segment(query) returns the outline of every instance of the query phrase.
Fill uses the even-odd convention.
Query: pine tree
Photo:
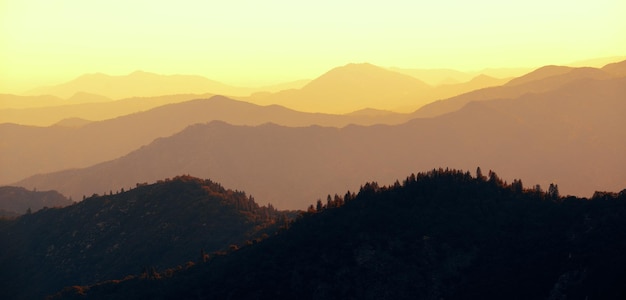
[[[484,180],[485,178],[482,173],[482,171],[480,167],[477,167],[476,172],[476,179],[480,180]]]
[[[558,189],[558,185],[551,183],[548,190],[548,194],[547,195],[550,199],[555,200],[559,199],[560,197]]]

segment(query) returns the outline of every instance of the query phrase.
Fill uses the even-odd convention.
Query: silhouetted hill
[[[366,183],[356,195],[328,197],[328,201],[314,205],[286,230],[262,242],[244,247],[225,256],[213,257],[206,262],[181,271],[100,283],[96,285],[67,287],[53,299],[622,299],[626,294],[626,259],[624,255],[626,234],[626,189],[619,193],[597,193],[592,200],[560,197],[556,188],[546,193],[524,188],[521,180],[507,186],[491,171],[488,177],[473,178],[469,173],[439,169],[411,176],[389,187],[380,187],[375,183]]]
[[[528,93],[542,93],[560,89],[565,86],[581,79],[590,79],[601,80],[613,78],[619,78],[622,76],[616,76],[599,69],[586,67],[580,68],[575,68],[555,66],[546,66],[538,69],[523,76],[513,79],[504,85],[479,89],[446,99],[433,102],[422,107],[412,114],[413,118],[422,117],[432,117],[441,115],[458,110],[468,103],[474,101],[481,101],[508,98],[507,99],[516,98]]]
[[[68,98],[77,93],[82,92],[104,96],[113,99],[118,99],[134,97],[146,97],[166,95],[186,93],[187,94],[192,93],[199,94],[208,93],[230,95],[247,95],[253,90],[246,88],[241,88],[229,86],[200,76],[188,75],[162,75],[140,71],[136,71],[126,75],[116,76],[112,76],[100,73],[90,74],[86,74],[66,83],[54,86],[37,88],[28,92],[29,95],[52,95],[63,98]]]
[[[92,122],[92,121],[79,118],[67,118],[69,119],[64,119],[54,124],[53,126],[64,127],[77,128],[82,127]]]
[[[138,274],[142,272],[164,271],[169,268],[184,268],[186,263],[202,261],[201,250],[212,256],[212,252],[229,250],[230,245],[242,245],[245,241],[259,238],[265,233],[271,234],[277,229],[277,218],[286,218],[271,207],[260,207],[245,193],[226,189],[212,181],[183,176],[151,184],[139,184],[131,190],[104,196],[92,196],[75,205],[57,209],[45,209],[9,222],[5,221],[0,225],[0,240],[2,247],[0,254],[0,299],[39,299],[66,286],[81,285]]]
[[[83,195],[131,186],[137,182],[152,181],[177,174],[190,174],[214,179],[234,188],[248,191],[263,201],[270,201],[280,208],[303,209],[309,200],[325,196],[319,193],[334,193],[356,188],[363,182],[372,180],[388,183],[416,169],[426,169],[444,165],[468,169],[478,165],[500,170],[504,179],[519,176],[544,185],[557,181],[564,193],[589,196],[596,190],[616,190],[625,183],[626,145],[625,119],[621,117],[626,110],[626,78],[607,80],[579,80],[547,93],[529,94],[513,99],[473,102],[458,111],[435,118],[417,119],[395,126],[347,126],[341,129],[316,126],[291,128],[270,124],[255,127],[235,126],[220,122],[192,126],[173,136],[161,139],[118,159],[86,168],[35,176],[19,182],[19,186],[55,189],[76,199]]]
[[[85,167],[105,161],[117,158],[151,142],[156,138],[169,136],[182,130],[189,125],[219,120],[238,125],[257,125],[270,122],[288,126],[307,126],[315,124],[327,126],[344,126],[348,124],[359,124],[366,125],[380,123],[398,124],[408,120],[408,115],[391,114],[381,115],[352,115],[348,116],[305,113],[295,111],[278,106],[260,106],[219,96],[208,99],[200,99],[162,106],[151,110],[99,122],[93,122],[77,128],[62,127],[56,126],[43,128],[0,123],[0,135],[5,141],[0,146],[0,167],[5,171],[0,173],[0,184],[8,184],[35,174],[51,172],[71,168]]]
[[[575,68],[564,66],[560,66],[551,65],[547,66],[544,66],[522,76],[514,78],[507,83],[508,86],[518,85],[530,82],[544,79],[549,77],[561,75],[565,74],[573,70]]]
[[[12,212],[18,215],[24,214],[28,211],[34,212],[46,207],[50,208],[55,207],[64,207],[72,204],[72,201],[55,191],[30,191],[21,187],[3,186],[0,189],[0,210],[4,210],[6,212]]]
[[[620,77],[625,77],[626,75],[626,60],[623,61],[609,64],[605,65],[607,66],[602,67],[602,70],[615,76]]]
[[[301,111],[312,112],[339,113],[347,113],[366,108],[383,109],[391,109],[408,106],[423,105],[420,95],[431,90],[430,86],[410,76],[391,71],[371,64],[365,63],[361,64],[348,64],[344,66],[335,68],[316,78],[300,89],[287,90],[272,94],[257,94],[244,99],[254,103],[265,104],[277,104]]]
[[[291,108],[303,111],[342,113],[347,113],[368,108],[407,112],[412,111],[435,100],[447,98],[478,89],[505,84],[509,79],[500,79],[481,74],[473,75],[452,70],[440,69],[427,70],[411,69],[386,69],[366,63],[362,64],[350,64],[330,70],[300,89],[287,90],[277,93],[268,93],[254,94],[249,97],[241,99],[260,104],[278,104]],[[417,75],[437,78],[448,75],[464,79],[460,82],[452,79],[453,83],[441,84],[435,87],[425,84]]]
[[[609,57],[604,57],[588,59],[574,62],[573,62],[567,65],[569,66],[578,67],[596,67],[596,68],[600,67],[619,61],[624,61],[626,58],[626,56],[613,56]]]

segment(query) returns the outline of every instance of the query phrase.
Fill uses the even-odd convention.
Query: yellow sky
[[[0,0],[0,92],[20,92],[40,85],[61,83],[82,74],[98,72],[119,75],[141,70],[165,74],[196,74],[234,85],[259,85],[306,78],[313,78],[333,67],[352,62],[369,62],[377,65],[413,68],[453,68],[463,70],[476,70],[488,67],[533,67],[548,64],[562,64],[585,59],[626,54],[626,0],[578,0],[471,1],[449,0],[427,1],[314,1],[234,0],[226,1],[188,0],[166,1],[106,0]]]

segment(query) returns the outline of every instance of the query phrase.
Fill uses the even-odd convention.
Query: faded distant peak
[[[54,124],[53,126],[61,127],[74,128],[79,128],[91,123],[93,122],[91,121],[80,118],[68,118],[60,121]]]
[[[311,82],[303,88],[317,87],[316,88],[322,87],[326,84],[334,85],[335,84],[365,86],[370,83],[376,83],[378,86],[381,82],[390,83],[397,85],[404,84],[413,88],[430,88],[427,84],[417,79],[407,75],[388,70],[384,68],[367,63],[350,63],[344,66],[334,68]]]
[[[352,116],[364,116],[373,117],[384,116],[393,115],[396,113],[386,110],[382,110],[369,108],[365,108],[365,109],[358,110],[347,114],[347,115]]]
[[[480,71],[473,73],[476,74],[483,74],[497,78],[505,78],[518,77],[532,71],[535,68],[487,68]]]
[[[604,57],[578,61],[568,64],[568,66],[577,67],[592,67],[599,68],[605,65],[612,63],[626,60],[626,56],[614,56],[610,57]]]
[[[108,102],[112,100],[110,98],[103,96],[85,92],[78,92],[73,95],[67,99],[68,104],[90,103]]]
[[[336,114],[343,114],[367,108],[390,110],[408,106],[420,106],[425,104],[424,96],[431,91],[432,87],[413,77],[367,63],[352,63],[334,68],[311,81],[300,89],[283,90],[277,93],[258,93],[245,100],[262,105],[277,104],[292,109],[307,112],[318,112]]]
[[[451,69],[409,69],[393,67],[389,70],[411,76],[420,80],[430,85],[434,86],[444,84],[452,84],[464,82],[468,81],[472,78],[472,74],[469,73]]]
[[[82,75],[71,81],[58,85],[38,88],[30,91],[26,94],[33,95],[52,95],[63,98],[70,98],[75,94],[81,92],[92,94],[99,95],[113,99],[118,99],[134,97],[151,97],[164,95],[185,94],[200,94],[207,93],[231,95],[249,95],[252,89],[234,87],[196,75],[163,75],[142,71],[136,71],[127,75],[113,76],[100,73]]]
[[[483,74],[479,74],[470,80],[470,82],[475,83],[487,83],[498,82],[499,80],[497,78]]]

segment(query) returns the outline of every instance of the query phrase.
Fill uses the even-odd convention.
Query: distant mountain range
[[[239,95],[245,95],[251,93],[248,89],[232,87],[200,76],[184,75],[162,75],[140,71],[136,71],[127,75],[117,76],[113,76],[100,73],[90,74],[83,75],[69,82],[60,85],[38,88],[26,93],[30,95],[51,95],[63,98],[69,98],[79,92],[101,95],[113,99],[118,99],[136,97],[150,97],[175,94],[190,93],[202,94],[203,93],[213,93]]]
[[[478,76],[482,75],[494,78],[502,79],[518,77],[533,70],[531,68],[508,68],[484,69],[480,71],[472,72],[466,72],[450,69],[414,69],[391,67],[390,70],[411,76],[421,80],[432,86],[449,85],[463,83],[467,82]]]
[[[355,114],[343,116],[337,115],[303,113],[277,106],[260,106],[219,96],[208,99],[201,99],[166,105],[146,111],[99,122],[83,123],[82,126],[65,126],[37,127],[12,124],[0,124],[0,133],[5,143],[0,144],[0,165],[6,172],[0,172],[0,183],[7,184],[37,173],[45,173],[70,168],[86,167],[90,165],[117,158],[151,142],[156,138],[170,136],[193,124],[218,120],[237,125],[258,125],[270,122],[286,126],[305,126],[316,125],[341,127],[350,124],[370,125],[380,123],[398,124],[407,121],[410,116],[390,113],[380,114]]]
[[[51,126],[67,119],[79,118],[91,121],[102,121],[149,110],[160,106],[184,102],[199,99],[205,99],[214,96],[213,94],[180,94],[151,97],[140,97],[130,98],[106,102],[56,105],[52,106],[27,108],[21,109],[12,108],[0,109],[0,123],[11,123],[23,125],[38,126]],[[15,99],[26,99],[29,97],[14,96],[10,96]]]
[[[600,75],[623,76],[623,65],[601,70],[585,68],[587,74],[575,68],[555,66],[544,67],[512,80],[504,86],[511,78],[497,78],[483,74],[467,77],[458,82],[430,86],[413,77],[369,64],[349,64],[331,70],[312,81],[300,81],[279,85],[254,89],[248,89],[246,93],[229,93],[218,88],[193,88],[179,83],[187,77],[165,76],[143,72],[137,72],[127,76],[87,75],[58,87],[66,90],[73,95],[67,99],[50,96],[32,96],[0,95],[0,123],[12,123],[39,126],[50,126],[65,119],[78,118],[93,121],[99,121],[147,110],[163,105],[210,97],[215,94],[244,95],[257,91],[249,97],[239,96],[234,98],[262,105],[277,104],[300,111],[334,113],[348,113],[365,109],[390,110],[412,112],[423,106],[413,117],[430,117],[456,110],[469,101],[516,97],[528,92],[541,92],[555,88],[572,79],[571,73],[600,79]],[[100,91],[92,86],[103,86],[120,91],[139,91],[133,95],[159,95],[147,97],[135,97],[116,100],[94,94]],[[452,70],[419,70],[415,76],[425,77],[442,75],[467,74]],[[563,76],[562,82],[536,83],[544,78]],[[160,90],[152,86],[173,87],[168,90]],[[177,91],[182,94],[169,95],[157,93],[173,93]],[[145,85],[150,86],[150,92],[143,91]],[[588,70],[596,70],[595,75]],[[441,103],[445,99],[452,100]]]
[[[0,173],[0,184],[11,184],[35,174],[42,175],[18,182],[28,189],[56,189],[76,200],[85,195],[188,172],[188,166],[173,166],[144,178],[145,174],[135,171],[119,176],[111,174],[119,171],[108,170],[110,179],[88,178],[61,180],[43,174],[73,168],[83,168],[118,158],[159,138],[172,136],[190,125],[218,120],[234,125],[256,126],[270,122],[281,126],[304,127],[312,125],[342,127],[349,124],[366,125],[380,124],[397,125],[415,118],[435,118],[431,120],[415,120],[408,124],[424,123],[426,127],[408,133],[407,126],[360,128],[364,132],[377,132],[384,127],[392,138],[391,146],[424,150],[415,143],[429,143],[439,151],[437,157],[409,158],[404,165],[390,166],[376,154],[391,155],[388,150],[379,150],[382,144],[367,145],[358,140],[354,146],[367,149],[354,152],[372,155],[379,164],[380,173],[372,166],[355,168],[366,170],[358,178],[329,168],[323,172],[337,172],[339,178],[323,190],[339,190],[353,187],[360,182],[373,179],[390,180],[397,174],[409,172],[412,160],[415,167],[435,167],[451,161],[460,163],[459,167],[470,168],[479,162],[496,163],[499,170],[521,173],[516,168],[523,166],[513,160],[505,162],[499,158],[502,154],[477,158],[463,152],[482,148],[481,140],[490,139],[506,153],[520,153],[521,149],[509,149],[499,144],[502,133],[495,134],[471,132],[471,128],[460,125],[457,132],[440,124],[447,122],[454,124],[464,121],[471,122],[472,109],[494,121],[496,127],[515,119],[517,127],[529,126],[540,133],[536,136],[544,138],[543,131],[585,138],[573,142],[580,144],[580,162],[572,163],[571,167],[585,165],[590,159],[582,159],[584,152],[592,157],[603,156],[600,161],[612,161],[606,166],[609,171],[624,165],[616,151],[622,149],[619,139],[609,138],[609,132],[615,137],[623,136],[623,132],[615,129],[624,127],[621,117],[607,118],[612,115],[625,112],[619,99],[626,93],[618,87],[620,77],[626,75],[626,61],[607,65],[600,69],[547,66],[512,80],[501,86],[485,88],[429,104],[411,114],[399,114],[386,111],[367,109],[344,115],[334,115],[303,113],[276,106],[259,106],[222,97],[188,101],[193,95],[168,96],[157,98],[134,98],[113,102],[86,104],[53,108],[37,108],[43,120],[45,113],[89,109],[97,113],[116,107],[119,113],[124,107],[140,108],[169,101],[183,101],[138,113],[98,122],[81,119],[68,119],[46,128],[0,124],[0,134],[5,141],[0,146],[0,164],[5,171]],[[245,175],[235,174],[241,170],[228,167],[230,160],[237,159],[234,149],[229,158],[222,159],[221,167],[198,164],[192,173],[199,176],[217,178],[232,186],[248,190],[267,201],[285,194],[271,195],[265,192],[261,184]],[[564,182],[567,191],[581,195],[615,186],[615,182],[625,176],[621,173],[604,177],[599,165],[589,167],[599,173],[585,181],[582,176],[570,184],[575,188],[568,190],[569,183]],[[296,131],[319,130],[319,135],[296,134],[294,141],[275,141],[273,146],[286,145],[301,139],[312,139],[301,143],[343,144],[325,133],[337,130],[316,127],[288,129]],[[353,65],[330,72],[333,77],[349,76],[341,80],[359,84],[345,68],[362,68],[366,74],[370,70],[383,77],[392,72],[370,65]],[[541,139],[528,140],[522,128],[513,129],[533,152],[536,157],[555,155],[550,148],[543,148]],[[287,157],[300,155],[318,168],[328,163],[304,157],[319,146],[312,146],[294,155],[289,149],[275,150],[268,148],[263,151],[282,153]],[[301,202],[320,196],[312,190],[306,192],[297,183],[290,188],[303,192]],[[546,172],[540,178],[528,177],[544,184],[563,178]],[[317,86],[327,86],[332,80],[318,79],[300,91],[313,89]],[[238,145],[229,139],[222,147],[257,147],[267,142],[258,140],[253,146]],[[516,111],[512,108],[514,103],[535,103],[530,107]],[[256,153],[242,154],[250,159],[266,160]],[[358,163],[349,157],[344,161],[336,161],[335,168],[346,165],[345,161]],[[579,99],[578,105],[588,111],[577,110],[570,99]],[[393,154],[390,160],[406,158],[407,154]],[[341,160],[348,150],[344,148],[342,153],[331,159]],[[147,164],[155,164],[140,156],[137,160]],[[446,143],[456,144],[459,149],[448,149]],[[256,140],[243,133],[242,141]],[[487,76],[481,76],[476,81],[491,81]],[[268,130],[264,129],[244,127],[247,131]],[[590,119],[585,112],[595,112],[596,116]],[[307,165],[295,163],[293,169],[299,166],[306,170]],[[265,166],[270,171],[280,163]],[[555,146],[569,154],[564,145]],[[337,131],[344,134],[351,129],[347,128]],[[226,137],[231,129],[224,125]],[[493,103],[508,103],[501,108]],[[557,158],[570,163],[571,158]],[[209,153],[196,150],[202,156]],[[462,142],[452,141],[457,136]],[[190,156],[189,160],[203,159]],[[476,105],[477,100],[486,106]],[[540,114],[549,111],[554,115]],[[469,135],[477,140],[470,142]],[[564,176],[571,179],[574,173]],[[415,80],[403,78],[409,83]],[[462,134],[469,130],[468,137]],[[148,169],[159,169],[151,165]]]
[[[581,79],[593,79],[600,80],[612,78],[620,78],[626,76],[626,61],[607,65],[600,69],[585,67],[579,68],[575,68],[559,66],[548,66],[540,68],[529,73],[511,80],[504,85],[474,90],[470,92],[446,99],[430,103],[420,108],[411,115],[414,117],[432,117],[458,110],[468,103],[473,101],[477,101],[499,99],[509,99],[516,98],[529,93],[541,93],[557,89]]]
[[[187,95],[186,101],[197,98],[208,93],[234,96],[239,99],[259,104],[277,104],[301,111],[332,113],[346,113],[367,108],[390,110],[411,111],[431,101],[453,96],[476,89],[503,84],[508,80],[477,74],[462,81],[432,87],[414,77],[369,64],[349,64],[331,70],[312,81],[304,80],[264,87],[252,88],[240,88],[230,87],[198,76],[176,75],[161,75],[144,72],[136,72],[123,76],[113,76],[102,74],[87,74],[67,83],[56,86],[41,88],[28,92],[33,95],[50,95],[48,96],[29,96],[1,95],[0,100],[0,123],[10,122],[29,125],[47,126],[66,118],[81,118],[96,121],[152,108],[167,103],[163,101],[168,94],[172,98],[170,103],[181,101],[180,96]],[[436,75],[441,70],[425,70],[419,74],[425,77]]]
[[[471,78],[466,82],[442,85],[433,87],[414,77],[370,64],[365,63],[361,64],[350,64],[333,69],[313,80],[300,89],[287,90],[276,93],[259,93],[249,96],[237,98],[259,104],[277,104],[300,111],[336,113],[347,113],[368,108],[409,112],[435,100],[446,98],[476,89],[504,84],[508,79],[499,79],[483,75]]]
[[[118,159],[86,168],[33,176],[16,184],[28,188],[55,189],[76,199],[91,193],[132,186],[137,183],[186,173],[215,179],[234,188],[246,190],[262,201],[275,203],[279,208],[302,209],[305,204],[323,196],[320,191],[340,193],[356,189],[361,182],[374,180],[385,184],[415,170],[446,166],[469,169],[478,166],[500,170],[505,178],[515,175],[545,186],[552,182],[558,183],[562,192],[580,195],[590,195],[597,190],[616,190],[625,182],[626,142],[623,114],[626,110],[626,78],[605,80],[579,79],[550,92],[528,94],[512,99],[472,102],[457,111],[434,118],[417,119],[396,126],[348,126],[342,129],[316,126],[291,128],[270,124],[255,127],[235,126],[220,122],[192,126],[170,137],[158,139],[149,145]]]

